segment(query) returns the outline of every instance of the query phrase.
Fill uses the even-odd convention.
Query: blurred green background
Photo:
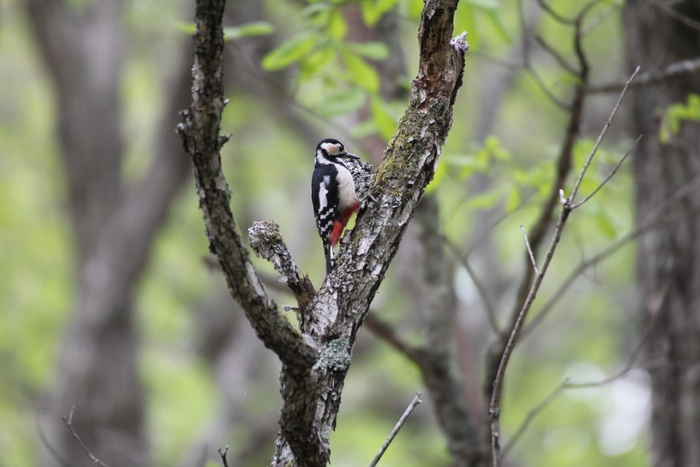
[[[305,2],[266,0],[259,19],[229,17],[228,104],[221,129],[233,136],[222,152],[227,179],[233,190],[232,208],[243,231],[255,220],[274,219],[300,267],[318,287],[323,277],[323,256],[308,197],[313,151],[319,138],[334,137],[375,165],[406,103],[406,91],[416,73],[419,1]],[[522,45],[521,17],[564,56],[572,56],[572,31],[525,2],[506,0],[461,1],[454,34],[467,29],[470,44],[463,86],[456,101],[453,127],[429,191],[440,203],[440,225],[453,256],[454,284],[458,300],[457,352],[469,407],[479,409],[477,424],[487,422],[481,391],[485,350],[493,338],[478,293],[459,258],[471,250],[470,263],[481,277],[504,324],[525,262],[521,224],[530,227],[550,186],[567,115],[544,94],[530,73],[518,65],[526,52],[545,88],[564,100],[571,94],[572,80],[542,48]],[[0,466],[40,465],[41,427],[47,422],[42,400],[51,389],[64,331],[75,307],[77,288],[67,185],[56,129],[55,84],[47,72],[21,1],[0,4],[0,252]],[[209,251],[191,179],[173,200],[135,292],[135,318],[139,339],[138,368],[146,399],[146,433],[155,466],[182,465],[206,444],[208,465],[219,465],[214,447],[227,445],[242,465],[267,465],[273,451],[279,405],[277,360],[251,334],[241,314],[227,296],[220,274],[202,261]],[[566,465],[647,466],[646,434],[650,400],[646,374],[635,369],[607,384],[585,389],[563,389],[548,399],[565,380],[577,383],[599,382],[625,368],[641,338],[634,301],[634,245],[630,243],[584,272],[538,327],[517,347],[507,378],[502,417],[505,445],[528,419],[528,427],[507,457],[516,465],[545,467]],[[142,179],[157,145],[157,127],[169,98],[164,84],[180,67],[178,51],[191,28],[192,8],[186,1],[132,0],[124,3],[125,57],[121,87],[124,190]],[[336,432],[330,440],[334,467],[363,465],[370,461],[416,391],[425,392],[419,371],[403,356],[363,329],[346,383]],[[531,316],[535,315],[579,264],[622,238],[633,226],[631,178],[625,165],[613,180],[572,218]],[[374,302],[372,310],[412,342],[421,342],[425,319],[415,285],[422,277],[414,266],[417,234],[410,231]],[[380,462],[386,466],[449,466],[449,454],[426,396]],[[619,2],[602,1],[590,18],[601,18],[584,38],[593,83],[624,79]],[[583,197],[595,188],[630,145],[620,122],[615,124],[580,191]],[[575,166],[581,167],[617,96],[601,93],[586,101],[584,137],[577,142]],[[364,30],[374,31],[386,11],[393,16],[405,66],[387,90],[381,64],[396,59],[379,39],[363,40]],[[203,318],[211,309],[234,322],[230,345],[245,348],[226,360],[207,354]],[[559,0],[549,4],[567,17],[578,13],[578,2]],[[269,291],[279,304],[293,304],[292,296],[273,286]],[[236,393],[221,394],[221,379],[234,377]],[[256,266],[273,276],[272,267],[256,258]],[[73,0],[70,7],[79,11],[88,1]]]

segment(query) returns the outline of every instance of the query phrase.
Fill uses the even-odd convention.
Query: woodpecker
[[[360,159],[356,155],[346,152],[343,144],[335,139],[324,139],[317,146],[315,156],[315,165],[312,178],[311,190],[313,206],[317,229],[323,243],[326,265],[326,274],[330,273],[333,260],[333,248],[338,242],[345,226],[351,217],[360,208],[360,201],[356,196],[354,179],[347,165],[347,159]]]

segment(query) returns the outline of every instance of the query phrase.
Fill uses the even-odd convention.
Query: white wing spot
[[[328,203],[327,197],[328,193],[328,187],[330,183],[330,176],[324,176],[323,181],[320,185],[318,196],[319,198],[319,211],[323,211],[327,207]]]

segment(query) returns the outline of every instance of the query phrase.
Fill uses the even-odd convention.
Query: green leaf
[[[376,70],[363,59],[357,55],[344,49],[342,55],[352,82],[367,90],[370,94],[374,94],[378,93],[380,81]]]
[[[493,207],[499,199],[499,193],[497,189],[489,190],[478,195],[472,197],[468,200],[467,204],[470,208],[475,209],[487,209]]]
[[[368,41],[370,42],[356,43],[346,43],[345,46],[350,50],[356,54],[369,59],[378,61],[385,60],[389,55],[389,49],[385,43],[376,41]]]
[[[338,41],[343,39],[347,32],[347,24],[343,16],[340,11],[336,9],[337,10],[333,10],[329,17],[326,31],[327,30],[329,37],[333,39]]]
[[[466,0],[466,4],[471,6],[477,8],[493,10],[498,10],[499,6],[498,0]]]
[[[467,3],[484,14],[489,21],[489,23],[493,26],[504,41],[511,42],[510,34],[501,17],[501,9],[497,0],[468,0]]]
[[[334,8],[331,4],[323,2],[314,2],[316,3],[311,3],[302,10],[302,15],[308,20],[314,24],[318,25],[322,24],[326,24],[328,16]]]
[[[376,122],[371,118],[369,118],[364,121],[354,126],[351,131],[351,136],[355,138],[363,138],[378,133]]]
[[[365,24],[369,26],[374,26],[386,13],[392,9],[397,2],[397,0],[362,0],[361,9]]]
[[[424,4],[424,0],[408,0],[406,7],[407,11],[407,15],[409,19],[415,20],[420,18]]]
[[[487,137],[484,144],[484,149],[489,152],[487,153],[491,156],[501,161],[506,162],[511,159],[511,154],[506,148],[502,146],[500,140],[492,135]]]
[[[270,35],[274,32],[274,28],[271,23],[263,21],[256,21],[232,27],[224,27],[224,40],[232,40],[245,37]]]
[[[522,197],[519,189],[517,185],[513,185],[509,191],[508,195],[506,199],[505,208],[506,212],[509,213],[513,211],[519,207],[522,201]]]
[[[297,35],[270,52],[262,59],[262,68],[268,71],[275,71],[287,67],[293,63],[297,62],[310,53],[314,46],[317,38],[309,32],[304,32]]]
[[[377,126],[378,131],[380,135],[385,141],[389,141],[393,135],[397,124],[397,119],[394,118],[388,107],[379,97],[373,97],[371,105],[371,114]]]
[[[299,80],[303,81],[318,75],[322,69],[330,63],[335,56],[335,50],[327,47],[315,50],[300,62],[300,71]]]
[[[196,27],[195,23],[191,22],[182,22],[178,24],[177,29],[189,35],[193,35],[196,29]]]
[[[604,209],[600,209],[595,217],[596,222],[598,229],[605,237],[609,239],[613,239],[617,237],[617,230],[613,221],[611,217],[607,213]]]
[[[659,130],[659,137],[661,142],[665,144],[669,142],[672,136],[680,133],[682,125],[685,121],[700,121],[700,95],[694,94],[690,94],[687,99],[687,104],[679,103],[668,106],[662,113],[661,124]]]
[[[318,109],[323,115],[332,116],[349,113],[358,110],[364,106],[366,98],[365,94],[359,87],[347,90],[340,90],[326,95],[321,101],[321,105]]]

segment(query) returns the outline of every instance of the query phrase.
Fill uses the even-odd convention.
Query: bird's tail
[[[331,271],[333,263],[333,247],[334,246],[329,243],[325,245],[326,272],[326,275],[329,275]]]

